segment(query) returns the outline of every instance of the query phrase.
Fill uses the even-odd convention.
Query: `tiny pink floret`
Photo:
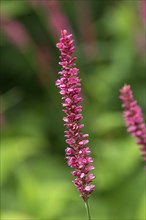
[[[136,143],[140,145],[140,150],[144,160],[146,163],[146,127],[144,123],[143,114],[142,116],[141,108],[138,106],[136,101],[134,100],[132,91],[131,90],[130,85],[124,85],[124,87],[120,90],[121,96],[120,94],[120,99],[121,99],[123,103],[122,106],[124,110],[124,114],[125,124],[127,128],[127,131],[133,136],[137,138]]]
[[[83,118],[82,113],[81,115],[82,109],[82,97],[80,96],[81,88],[81,84],[78,75],[79,70],[75,66],[75,62],[76,58],[72,56],[75,49],[73,43],[74,41],[71,34],[68,34],[66,30],[61,31],[61,36],[60,40],[56,45],[59,50],[60,50],[61,54],[60,58],[61,60],[60,64],[62,68],[59,73],[61,78],[57,80],[56,84],[59,89],[62,96],[62,101],[63,111],[67,115],[63,119],[68,130],[65,131],[66,143],[70,146],[65,149],[67,162],[70,167],[75,170],[70,173],[77,178],[73,182],[77,188],[80,194],[84,201],[87,201],[95,187],[96,186],[90,184],[95,177],[93,174],[88,173],[95,168],[91,165],[93,162],[93,158],[89,157],[90,151],[89,147],[85,146],[90,142],[87,140],[88,134],[83,134],[82,131],[84,124],[79,124]]]

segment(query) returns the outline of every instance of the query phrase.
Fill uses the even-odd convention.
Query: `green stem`
[[[91,220],[91,218],[89,206],[88,201],[85,202],[85,207],[87,211],[87,215],[89,220]]]

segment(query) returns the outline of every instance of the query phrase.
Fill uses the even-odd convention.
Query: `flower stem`
[[[91,218],[89,206],[88,201],[85,202],[85,207],[87,212],[87,216],[89,220],[91,220]]]

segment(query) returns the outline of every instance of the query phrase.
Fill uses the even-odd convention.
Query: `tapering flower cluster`
[[[62,102],[63,110],[66,115],[63,119],[68,130],[65,132],[66,142],[69,146],[66,149],[66,156],[67,162],[70,167],[74,169],[72,175],[76,177],[73,183],[77,188],[80,194],[84,201],[88,201],[87,200],[92,192],[96,186],[90,184],[95,177],[93,174],[88,173],[95,168],[92,165],[93,159],[89,156],[90,152],[90,148],[86,146],[89,141],[85,139],[89,134],[83,134],[81,129],[85,126],[80,123],[83,117],[81,113],[82,111],[82,107],[81,103],[83,98],[80,96],[81,88],[80,89],[81,84],[78,75],[79,70],[75,66],[75,62],[76,58],[72,56],[75,49],[73,45],[74,40],[72,38],[72,34],[68,35],[67,31],[63,30],[61,33],[61,37],[59,43],[56,45],[59,49],[61,53],[60,59],[62,61],[58,63],[63,67],[59,73],[61,78],[57,80],[56,84],[59,89],[62,96]]]
[[[131,135],[137,138],[137,139],[136,143],[140,145],[140,150],[145,162],[146,162],[146,128],[142,114],[141,109],[137,104],[138,103],[134,100],[132,91],[131,90],[130,85],[124,85],[124,87],[120,90],[121,96],[120,94],[120,99],[121,99],[123,103],[122,106],[124,110],[124,117],[127,130]]]

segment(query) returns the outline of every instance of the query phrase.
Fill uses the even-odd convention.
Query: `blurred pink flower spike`
[[[38,76],[40,81],[43,86],[48,86],[47,81],[48,83],[48,71],[51,71],[51,58],[52,60],[51,54],[48,53],[49,49],[48,45],[39,45],[35,44],[35,43],[23,25],[19,21],[11,19],[5,16],[2,16],[1,21],[1,28],[6,36],[9,40],[15,47],[19,48],[22,53],[25,52],[31,48],[33,49],[35,53],[33,55],[35,58],[38,71]],[[50,66],[48,66],[48,61],[50,61]]]
[[[10,19],[6,17],[1,17],[1,28],[5,34],[8,39],[10,40],[10,42],[20,49],[24,49],[28,46],[31,41],[30,37],[29,36],[29,35],[26,30],[21,23],[15,20]]]
[[[61,7],[60,1],[56,0],[40,0],[36,1],[32,0],[28,0],[28,1],[33,7],[38,9],[38,7],[42,7],[46,13],[46,14],[48,21],[48,25],[50,28],[52,34],[55,39],[57,37],[55,36],[60,36],[60,31],[64,28],[70,30],[71,30],[69,21],[67,17]]]
[[[90,1],[74,1],[74,2],[76,9],[77,19],[79,31],[80,36],[84,52],[86,57],[88,61],[97,61],[98,57],[98,50],[97,46],[98,42],[96,38],[96,29],[95,25],[93,21],[92,13],[90,5]]]
[[[42,3],[43,4],[44,4],[47,14],[48,18],[48,22],[54,36],[55,38],[57,34],[59,37],[60,35],[60,31],[64,28],[70,30],[71,30],[70,26],[69,21],[65,15],[65,14],[62,9],[60,5],[60,1],[56,0],[50,1],[43,0]]]
[[[143,114],[142,116],[141,108],[138,106],[136,101],[134,100],[132,91],[131,90],[130,85],[124,85],[124,87],[120,90],[121,96],[120,94],[120,99],[121,99],[123,103],[122,105],[124,112],[125,126],[126,124],[127,130],[132,136],[133,136],[137,138],[137,139],[136,143],[140,145],[140,150],[145,162],[146,162],[146,127],[144,123]]]
[[[56,84],[59,89],[62,96],[62,102],[63,110],[66,115],[63,119],[68,130],[65,131],[66,143],[70,146],[66,148],[66,158],[69,166],[75,170],[71,174],[76,177],[73,183],[77,188],[81,196],[85,202],[87,201],[95,187],[96,186],[90,184],[95,177],[93,174],[88,173],[95,168],[92,166],[93,160],[89,155],[90,151],[89,147],[85,146],[90,142],[85,138],[89,135],[87,134],[83,134],[81,129],[85,126],[80,123],[83,117],[81,113],[82,111],[82,97],[80,96],[81,86],[80,80],[78,76],[79,69],[75,68],[75,62],[76,58],[72,56],[75,49],[73,45],[74,40],[72,39],[72,35],[68,34],[66,30],[62,30],[61,33],[61,37],[59,43],[55,46],[60,50],[61,54],[60,58],[61,60],[60,64],[62,68],[59,73],[61,78],[57,80]]]
[[[140,15],[140,16],[144,25],[146,26],[146,0],[140,0],[139,3],[139,9],[140,13],[139,11]]]

